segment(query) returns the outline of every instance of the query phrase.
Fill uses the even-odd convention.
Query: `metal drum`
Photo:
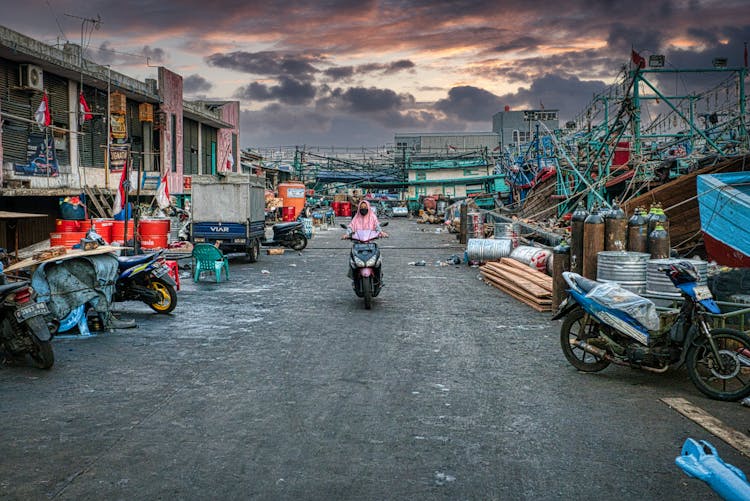
[[[511,239],[516,237],[516,231],[513,223],[508,223],[494,222],[494,238],[498,239],[502,239],[506,238]]]
[[[511,252],[511,258],[515,260],[528,265],[533,268],[546,273],[547,269],[547,262],[552,254],[550,250],[529,246],[518,246]]]
[[[647,270],[650,257],[650,254],[646,253],[622,251],[603,251],[598,253],[597,272],[597,280],[603,282],[614,282],[626,289],[637,294],[645,293],[647,289]]]
[[[469,212],[467,215],[467,229],[468,237],[471,238],[482,239],[484,236],[484,225],[483,221],[482,214],[478,212]]]
[[[512,239],[480,239],[470,238],[467,244],[467,256],[470,261],[478,261],[482,262],[498,260],[502,258],[509,257],[512,251]]]
[[[676,298],[681,297],[680,291],[673,284],[664,272],[657,271],[659,267],[681,261],[685,261],[687,259],[671,258],[664,259],[655,259],[649,261],[647,271],[647,293],[669,296]],[[707,285],[708,264],[706,261],[696,260],[687,260],[691,262],[696,268],[700,276],[699,285]]]
[[[436,206],[436,212],[439,216],[440,215],[444,214],[447,206],[447,202],[443,200],[438,200]]]

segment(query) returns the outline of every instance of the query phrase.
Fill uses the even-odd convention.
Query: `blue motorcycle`
[[[610,363],[660,373],[685,364],[692,381],[699,390],[711,398],[726,401],[738,400],[750,396],[750,337],[742,331],[724,328],[710,328],[708,313],[719,314],[720,310],[707,286],[698,285],[699,274],[690,261],[682,261],[660,268],[680,291],[684,299],[679,313],[660,317],[653,302],[626,290],[616,284],[598,282],[570,272],[562,273],[569,288],[567,298],[560,306],[552,320],[564,318],[561,330],[561,346],[566,359],[577,369],[583,372],[597,372],[606,368]]]
[[[169,269],[165,261],[163,250],[149,254],[132,256],[118,256],[118,273],[113,300],[117,302],[133,300],[143,302],[158,314],[169,314],[174,310],[177,304],[176,282],[169,274]]]

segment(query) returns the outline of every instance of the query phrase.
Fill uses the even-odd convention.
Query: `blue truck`
[[[255,262],[259,259],[261,243],[265,236],[265,186],[264,179],[256,176],[230,173],[222,176],[194,176],[192,180],[191,197],[192,210],[191,239],[193,243],[218,243],[219,249],[226,253],[244,253],[250,262]]]

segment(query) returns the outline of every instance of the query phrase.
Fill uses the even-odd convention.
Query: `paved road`
[[[459,251],[454,236],[404,220],[395,220],[389,228],[393,238],[383,242],[387,285],[371,311],[365,310],[344,276],[348,249],[338,229],[318,234],[305,252],[263,257],[258,264],[232,263],[229,283],[183,281],[179,307],[171,317],[157,316],[136,302],[118,306],[141,327],[83,340],[55,340],[57,364],[50,373],[23,367],[0,367],[0,499],[528,499],[711,499],[708,488],[678,471],[673,461],[686,437],[709,438],[725,459],[750,473],[750,461],[658,401],[663,396],[683,396],[746,434],[750,425],[747,408],[705,399],[690,385],[684,370],[664,377],[613,367],[597,375],[579,374],[564,361],[558,342],[558,324],[480,282],[476,268],[433,265]],[[429,264],[418,268],[406,263],[423,259]]]

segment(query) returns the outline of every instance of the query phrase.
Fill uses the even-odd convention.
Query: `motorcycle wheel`
[[[719,368],[707,338],[704,337],[690,347],[686,356],[686,362],[688,373],[694,385],[703,393],[713,399],[724,401],[733,401],[742,399],[750,395],[750,349],[750,337],[742,331],[721,328],[711,330],[711,335],[714,341],[721,359],[725,366],[723,370]]]
[[[256,239],[253,243],[246,255],[248,262],[253,263],[257,262],[259,258],[260,254],[260,242]]]
[[[35,352],[29,354],[37,368],[48,370],[54,365],[54,354],[51,343],[50,341],[40,341],[35,338],[34,343],[36,348]]]
[[[362,288],[364,301],[365,309],[371,309],[372,305],[372,297],[373,299],[372,290],[372,277],[363,277],[362,282]]]
[[[587,352],[580,348],[571,346],[570,341],[579,339],[583,337],[585,327],[584,323],[585,313],[581,308],[571,311],[565,318],[562,325],[560,335],[561,348],[568,362],[581,372],[598,372],[609,366],[610,362]],[[589,324],[588,329],[599,327],[595,324]]]
[[[149,307],[159,314],[169,314],[174,310],[177,304],[177,295],[173,286],[160,279],[153,279],[148,287],[154,290],[160,294],[162,298],[159,302],[148,304]]]
[[[292,241],[290,245],[291,248],[296,251],[301,251],[306,248],[308,242],[306,236],[300,233],[296,233],[292,238]]]

